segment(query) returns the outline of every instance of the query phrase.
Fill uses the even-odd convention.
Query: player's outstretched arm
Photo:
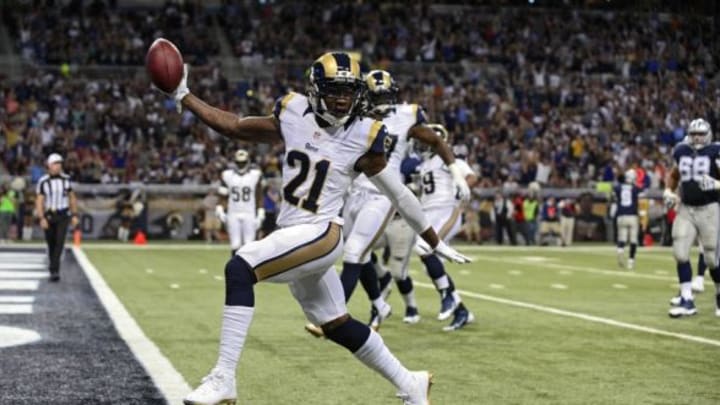
[[[391,200],[394,206],[413,229],[429,246],[432,251],[452,261],[459,263],[469,263],[470,259],[454,250],[441,240],[426,218],[419,202],[409,189],[402,184],[396,171],[386,166],[385,153],[368,152],[356,162],[356,168],[365,174],[372,183]]]
[[[455,161],[455,158],[449,146],[445,141],[435,134],[433,130],[423,125],[416,125],[409,130],[408,134],[408,138],[413,138],[431,147],[436,154],[439,155],[450,171],[456,184],[459,188],[459,195],[462,200],[468,200],[471,195],[470,186],[462,170]]]
[[[193,112],[199,119],[219,133],[234,140],[259,143],[272,143],[281,141],[280,128],[277,119],[273,116],[247,117],[241,118],[234,114],[211,106],[191,93],[188,93],[181,101],[183,106]]]

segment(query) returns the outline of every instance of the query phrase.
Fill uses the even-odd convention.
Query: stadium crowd
[[[331,47],[359,49],[371,67],[393,67],[408,60],[423,68],[397,75],[404,100],[424,105],[432,121],[444,123],[454,135],[456,154],[465,155],[481,174],[481,186],[502,186],[509,189],[535,181],[544,185],[581,187],[595,181],[612,180],[620,170],[639,165],[648,173],[650,187],[660,187],[672,145],[683,138],[686,125],[693,117],[705,117],[715,128],[720,121],[720,86],[711,74],[717,70],[707,21],[702,18],[601,12],[548,12],[509,8],[491,11],[481,8],[464,8],[449,12],[417,4],[413,9],[364,3],[323,8],[321,25],[297,17],[317,11],[315,3],[249,6],[242,2],[227,2],[217,14],[237,56],[260,58],[270,65],[273,60],[306,59]],[[101,183],[128,182],[204,183],[214,181],[236,144],[227,143],[187,113],[177,114],[172,103],[150,88],[141,71],[136,77],[102,80],[28,71],[21,81],[1,81],[0,112],[3,124],[0,151],[10,174],[32,173],[34,180],[42,171],[42,158],[51,150],[68,151],[66,168],[76,181]],[[69,60],[79,63],[141,64],[146,46],[163,28],[181,30],[180,47],[185,53],[218,51],[201,22],[210,18],[209,12],[189,1],[181,9],[169,2],[152,22],[131,11],[102,6],[94,10],[92,2],[69,27],[49,23],[60,11],[35,10],[19,15],[16,32],[23,55],[50,63]],[[250,80],[230,84],[216,63],[192,70],[190,88],[210,102],[243,115],[268,113],[275,98],[289,90],[304,91],[302,71],[278,69],[272,81]],[[260,146],[254,156],[270,177],[279,170],[279,150]],[[338,33],[335,44],[319,42],[313,33],[319,28]],[[379,8],[376,17],[359,19],[367,8]],[[95,30],[99,21],[117,27],[118,31]],[[99,38],[88,42],[71,40],[78,29],[83,38]]]
[[[118,7],[115,0],[109,5],[97,0],[87,3],[75,0],[69,2],[66,6],[47,4],[56,2],[28,2],[21,4],[6,1],[2,10],[3,22],[13,36],[18,53],[26,60],[41,64],[60,64],[64,63],[80,65],[96,64],[103,65],[143,65],[147,46],[157,37],[169,37],[182,49],[185,56],[192,64],[203,65],[208,62],[208,57],[219,54],[219,47],[211,34],[212,19],[199,2],[167,2],[157,9],[131,8]]]

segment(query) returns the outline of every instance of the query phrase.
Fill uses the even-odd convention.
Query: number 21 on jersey
[[[330,161],[324,159],[319,161],[314,164],[314,170],[312,182],[309,191],[306,196],[299,197],[295,195],[296,190],[307,180],[310,173],[311,159],[306,153],[292,149],[287,155],[287,163],[290,167],[295,168],[299,166],[300,171],[283,189],[283,198],[289,203],[309,211],[316,213],[319,207],[318,202],[324,183],[327,177]]]
[[[678,167],[681,181],[684,182],[693,180],[700,183],[704,175],[710,175],[711,163],[709,156],[698,156],[694,157],[688,156],[683,156],[679,158]]]

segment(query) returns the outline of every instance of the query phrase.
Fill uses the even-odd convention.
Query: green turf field
[[[714,317],[714,300],[708,274],[705,293],[695,297],[700,314],[688,319],[673,320],[667,316],[668,300],[677,290],[673,260],[668,249],[639,250],[636,271],[618,270],[613,246],[562,249],[468,247],[460,250],[476,259],[472,265],[448,267],[469,308],[475,313],[477,322],[454,334],[441,331],[444,324],[435,320],[440,301],[416,259],[411,263],[422,319],[418,325],[402,324],[403,302],[396,291],[389,297],[396,313],[383,326],[380,333],[394,353],[411,369],[431,369],[436,376],[431,399],[435,405],[479,404],[720,404],[720,318]],[[226,249],[210,249],[200,245],[161,245],[144,248],[90,245],[84,250],[139,324],[193,388],[215,363],[224,293],[223,270],[228,254]],[[356,361],[348,352],[328,341],[315,339],[303,331],[305,318],[285,285],[261,284],[256,287],[256,313],[238,372],[239,404],[399,404],[392,386]],[[370,307],[362,289],[358,288],[350,304],[350,312],[365,322]]]

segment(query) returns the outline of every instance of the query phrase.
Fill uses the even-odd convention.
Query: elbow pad
[[[408,188],[403,185],[399,179],[399,174],[387,165],[383,170],[368,179],[383,193],[389,197],[395,207],[406,221],[416,233],[421,234],[431,227],[424,214],[419,201]]]

